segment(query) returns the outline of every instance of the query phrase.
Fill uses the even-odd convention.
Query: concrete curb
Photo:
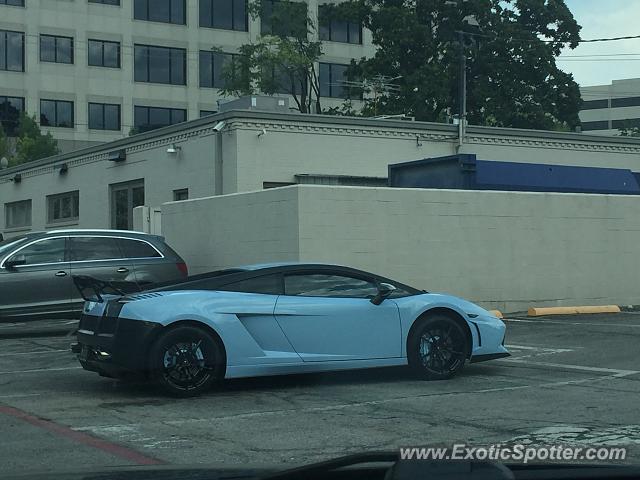
[[[581,314],[615,313],[620,313],[621,311],[620,307],[616,305],[604,305],[602,306],[581,306],[559,307],[530,307],[527,312],[528,316],[564,315]]]

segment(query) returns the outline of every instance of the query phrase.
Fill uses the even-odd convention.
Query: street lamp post
[[[465,40],[468,35],[472,43],[474,43],[473,34],[469,32],[461,31],[457,31],[459,48],[459,63],[460,67],[459,76],[458,102],[459,106],[458,151],[459,152],[464,143],[466,128],[467,106],[467,62],[466,47]],[[479,23],[474,15],[467,15],[461,20],[464,24],[474,29],[479,29]]]
[[[459,74],[458,103],[459,107],[458,116],[458,152],[464,143],[466,116],[466,99],[467,95],[466,88],[466,56],[464,40],[465,42],[465,32],[459,30],[458,34],[459,52],[459,61],[460,69]]]

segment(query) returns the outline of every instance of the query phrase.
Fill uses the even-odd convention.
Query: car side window
[[[216,290],[225,291],[229,291],[261,294],[278,295],[282,294],[282,280],[280,275],[263,275],[263,276],[251,278],[224,285],[218,287]]]
[[[30,265],[56,263],[60,263],[65,262],[65,238],[60,237],[38,241],[25,247],[9,257],[7,260],[20,262],[23,265]]]
[[[338,275],[326,274],[294,274],[285,276],[285,295],[321,297],[371,298],[379,292],[374,282],[358,278]]]
[[[123,258],[115,238],[109,237],[92,237],[85,236],[81,237],[70,237],[70,261],[82,261],[119,259]]]
[[[126,258],[157,258],[161,256],[156,249],[146,242],[133,239],[118,239],[120,247]]]

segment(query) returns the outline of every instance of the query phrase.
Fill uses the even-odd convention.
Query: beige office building
[[[247,0],[0,0],[0,119],[6,131],[14,128],[16,113],[22,111],[35,114],[44,130],[52,132],[63,152],[125,137],[134,129],[141,131],[194,119],[218,110],[218,100],[225,100],[218,92],[223,80],[220,73],[223,63],[243,45],[272,30],[267,14],[254,20],[247,12]],[[339,83],[350,60],[370,55],[373,51],[370,33],[352,23],[335,21],[323,24],[317,33],[323,41],[323,55],[318,66],[322,85],[323,107],[341,104],[342,90]],[[309,16],[317,21],[323,2],[307,0]]]
[[[593,134],[606,135],[619,135],[622,128],[627,127],[640,127],[640,78],[633,79],[615,80],[610,84],[594,86],[582,87],[581,92],[583,103],[580,115],[583,131]]]

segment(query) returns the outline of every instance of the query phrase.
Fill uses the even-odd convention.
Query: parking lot
[[[478,445],[497,442],[515,442],[537,444],[624,445],[629,448],[628,461],[640,462],[640,410],[637,406],[640,389],[638,346],[640,339],[640,313],[539,318],[521,317],[508,321],[507,342],[512,358],[467,366],[458,378],[442,382],[419,381],[403,368],[229,381],[219,390],[194,399],[172,399],[146,384],[116,382],[82,370],[68,348],[72,337],[0,338],[0,456],[10,462],[2,466],[5,473],[143,464],[294,465],[365,450],[463,442]]]

